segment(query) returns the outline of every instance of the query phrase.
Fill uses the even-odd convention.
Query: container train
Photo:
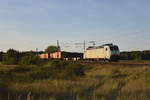
[[[117,45],[110,44],[106,44],[101,46],[95,47],[90,47],[85,50],[84,53],[79,53],[63,52],[58,52],[47,54],[41,54],[40,57],[42,59],[53,59],[68,60],[103,60],[114,61],[118,61],[120,57],[120,53],[119,49]]]

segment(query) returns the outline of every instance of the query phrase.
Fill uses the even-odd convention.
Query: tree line
[[[2,52],[0,52],[0,61],[4,64],[28,64],[26,65],[31,64],[36,64],[38,59],[39,59],[38,54],[42,52],[28,51],[24,52],[20,52],[16,50],[12,49],[9,49],[6,53]]]
[[[150,50],[147,50],[143,51],[137,51],[125,52],[121,52],[120,54],[121,60],[150,60]]]
[[[39,59],[39,54],[41,54],[45,52],[46,53],[52,53],[57,51],[57,47],[55,46],[49,46],[44,50],[46,51],[42,51],[38,52],[32,51],[20,52],[16,50],[12,49],[9,49],[6,53],[2,52],[0,52],[0,62],[2,62],[4,64],[22,64],[26,65],[35,64],[39,63],[40,57]]]

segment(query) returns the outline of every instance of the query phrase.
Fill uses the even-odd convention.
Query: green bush
[[[56,79],[69,80],[76,79],[80,77],[84,76],[84,66],[82,65],[68,62],[58,61],[51,61],[50,60],[49,65],[45,66],[37,66],[39,65],[33,66],[29,65],[25,65],[14,67],[14,68],[7,71],[0,71],[0,81],[11,82],[30,82],[38,80],[52,79]]]
[[[47,65],[46,67],[42,66],[44,67],[36,67],[31,70],[28,72],[31,78],[34,80],[49,79],[47,78],[54,79],[75,79],[75,78],[84,76],[84,70],[82,65],[78,64],[71,63],[60,61],[50,61],[49,66]],[[25,71],[29,69],[26,68],[21,68],[23,69],[19,69],[19,70],[23,71],[21,70]]]
[[[72,63],[60,61],[52,61],[50,66],[51,66],[52,75],[51,78],[64,79],[75,79],[73,78],[84,76],[84,70],[83,65],[79,64]]]
[[[9,49],[5,55],[4,53],[3,59],[3,63],[6,64],[17,64],[19,60],[19,52],[15,50],[11,49]]]
[[[20,60],[19,63],[22,65],[33,65],[38,64],[39,60],[39,57],[38,57],[34,55],[25,55],[27,56],[23,56]]]
[[[47,79],[51,77],[52,73],[51,69],[48,67],[42,67],[44,68],[40,67],[42,68],[36,68],[33,70],[29,72],[31,78],[35,80]]]
[[[79,64],[75,64],[71,63],[67,66],[66,70],[67,72],[67,76],[73,77],[76,76],[74,77],[79,76],[83,76],[84,75],[83,66],[84,65]]]

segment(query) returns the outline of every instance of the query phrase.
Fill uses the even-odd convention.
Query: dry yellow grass
[[[89,68],[85,70],[86,75],[83,77],[76,80],[59,80],[53,79],[39,80],[32,82],[26,82],[22,83],[18,82],[11,82],[8,87],[10,94],[9,93],[9,98],[16,100],[45,100],[150,100],[150,67],[147,66],[143,67],[144,66],[138,67],[124,67],[109,65],[103,65],[99,66],[90,66],[93,68]]]

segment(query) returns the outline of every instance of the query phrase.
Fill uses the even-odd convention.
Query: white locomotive
[[[91,47],[87,48],[87,49],[84,53],[83,58],[86,60],[103,60],[101,59],[105,60],[114,61],[118,61],[120,57],[120,53],[119,49],[117,45],[110,44],[106,44],[101,46],[95,47]]]

